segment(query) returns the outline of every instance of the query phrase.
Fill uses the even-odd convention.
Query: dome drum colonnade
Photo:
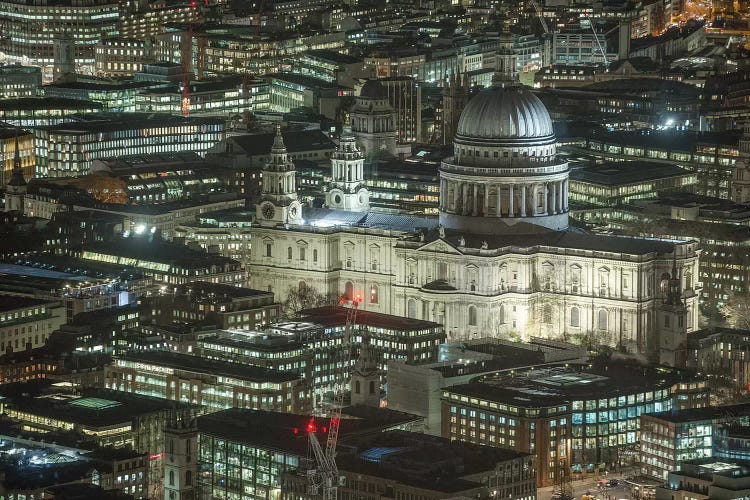
[[[444,227],[484,233],[493,233],[521,221],[555,230],[565,229],[568,224],[568,164],[556,159],[556,141],[550,117],[544,105],[530,92],[520,87],[511,86],[503,89],[488,89],[470,101],[460,119],[454,143],[454,156],[444,160],[440,168],[440,219]]]

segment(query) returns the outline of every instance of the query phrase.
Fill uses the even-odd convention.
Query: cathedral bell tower
[[[657,310],[657,327],[659,342],[659,363],[667,366],[684,367],[686,363],[687,331],[686,323],[688,311],[682,299],[681,278],[677,271],[676,256],[673,261],[672,272],[666,283],[667,288],[663,303]]]
[[[351,405],[364,405],[374,407],[380,407],[380,379],[377,361],[377,354],[371,345],[369,337],[365,334],[363,337],[359,356],[353,368],[351,379]]]
[[[296,183],[296,171],[294,163],[289,157],[282,137],[280,125],[277,125],[276,134],[271,151],[271,160],[263,168],[262,177],[261,201],[256,207],[256,219],[262,224],[274,224],[283,223],[298,224],[302,223],[301,203],[297,200]]]
[[[16,131],[15,144],[15,153],[13,163],[13,167],[11,176],[5,190],[5,211],[16,211],[23,212],[24,206],[24,199],[26,192],[26,182],[24,178],[20,153],[18,137],[18,131]]]
[[[344,125],[339,145],[331,160],[331,181],[326,197],[326,205],[331,208],[359,212],[367,211],[369,207],[369,192],[365,186],[364,175],[364,156],[357,146],[348,118]]]

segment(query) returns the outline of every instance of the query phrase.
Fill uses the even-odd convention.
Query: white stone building
[[[273,290],[282,301],[289,289],[308,285],[325,293],[360,296],[365,309],[444,323],[450,339],[514,335],[580,339],[622,346],[668,364],[680,364],[684,358],[686,334],[697,328],[699,287],[696,281],[699,250],[695,242],[673,242],[594,235],[568,224],[568,165],[558,159],[550,115],[540,101],[525,89],[512,85],[487,89],[470,101],[458,122],[454,155],[441,164],[440,220],[379,213],[330,209],[303,209],[301,215],[280,220],[277,214],[293,214],[298,202],[291,192],[275,196],[267,191],[257,211],[257,222],[252,229],[253,243],[248,267],[253,288]],[[332,168],[342,169],[341,161],[358,162],[357,155],[337,156]],[[276,176],[274,164],[285,163],[281,156],[269,163],[267,175]],[[275,154],[283,155],[279,144]]]

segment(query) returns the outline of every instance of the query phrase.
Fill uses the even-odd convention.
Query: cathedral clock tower
[[[296,185],[296,171],[294,163],[289,157],[281,133],[280,125],[277,125],[276,134],[271,151],[271,160],[265,166],[262,172],[262,187],[261,200],[256,207],[256,219],[262,224],[274,225],[280,223],[299,224],[303,222],[301,205],[297,198]]]
[[[369,210],[369,193],[365,186],[364,177],[364,156],[357,146],[355,138],[347,119],[342,132],[338,149],[334,154],[331,161],[331,182],[326,197],[326,205],[331,208],[359,212]]]

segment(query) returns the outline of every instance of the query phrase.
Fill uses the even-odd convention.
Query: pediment
[[[418,251],[430,252],[457,255],[462,255],[454,246],[442,239],[439,239],[434,241],[427,243],[418,249]]]

